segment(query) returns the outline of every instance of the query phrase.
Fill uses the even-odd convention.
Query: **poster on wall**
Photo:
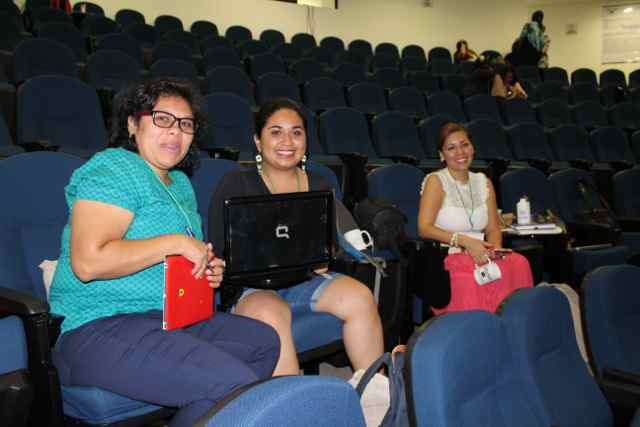
[[[613,63],[640,62],[640,3],[617,6],[603,6],[602,11],[603,38],[602,53],[602,64]]]

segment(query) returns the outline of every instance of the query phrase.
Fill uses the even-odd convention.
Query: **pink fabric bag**
[[[494,312],[502,301],[512,292],[518,288],[533,287],[533,280],[531,271],[527,258],[515,252],[506,254],[494,260],[501,271],[501,278],[483,285],[477,283],[474,276],[475,264],[471,256],[465,253],[449,254],[444,261],[444,267],[450,274],[451,300],[445,308],[431,308],[435,314],[439,314],[454,311],[459,311],[479,309]]]

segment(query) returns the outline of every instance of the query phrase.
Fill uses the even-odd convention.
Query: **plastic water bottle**
[[[517,223],[521,225],[526,224],[531,224],[531,212],[530,203],[527,197],[523,196],[518,202],[516,206],[517,214]]]

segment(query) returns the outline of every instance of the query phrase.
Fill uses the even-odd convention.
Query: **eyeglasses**
[[[179,118],[168,112],[157,110],[151,111],[142,111],[137,114],[138,117],[147,116],[151,116],[155,126],[162,128],[171,128],[177,120],[179,129],[184,133],[193,135],[198,131],[199,125],[194,118]]]

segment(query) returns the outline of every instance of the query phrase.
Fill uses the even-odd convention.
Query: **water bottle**
[[[519,225],[530,224],[531,222],[531,212],[530,203],[527,197],[523,196],[518,202],[516,206],[517,210],[517,222]]]

